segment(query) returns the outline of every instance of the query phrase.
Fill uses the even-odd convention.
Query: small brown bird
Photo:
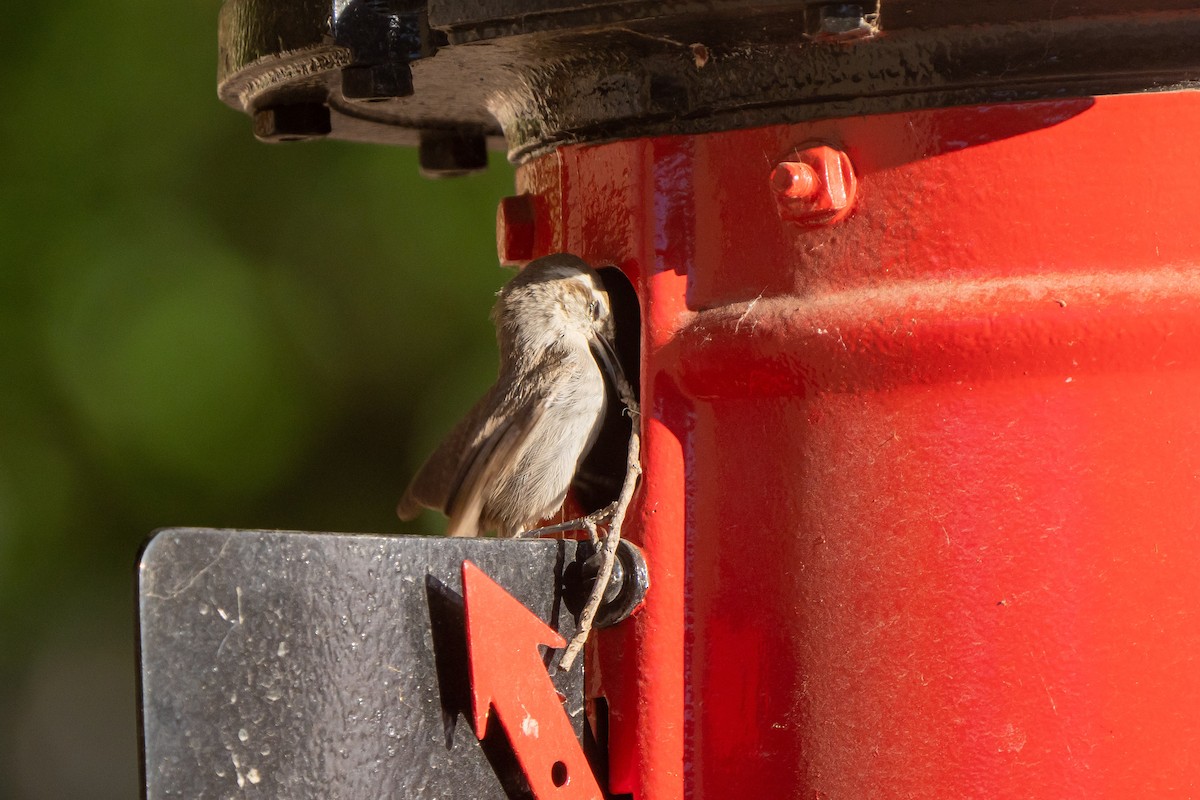
[[[449,517],[448,536],[473,536],[492,529],[504,536],[515,536],[558,510],[583,457],[591,447],[600,428],[606,405],[604,370],[615,380],[620,373],[613,347],[613,319],[609,299],[598,274],[580,259],[569,254],[555,254],[532,261],[500,291],[491,316],[496,327],[500,359],[499,378],[421,467],[396,509],[401,520],[415,519],[423,506],[443,511]]]

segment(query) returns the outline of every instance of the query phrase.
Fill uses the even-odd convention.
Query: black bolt
[[[331,120],[329,108],[322,103],[310,102],[272,106],[257,110],[253,117],[254,134],[260,141],[269,142],[301,141],[325,137],[331,132]]]
[[[598,628],[610,627],[628,618],[644,599],[649,586],[648,570],[644,556],[639,548],[623,539],[618,545],[612,571],[593,624]],[[603,557],[602,553],[593,551],[589,543],[581,543],[577,552],[582,561],[571,565],[564,574],[566,590],[564,597],[569,610],[576,614],[580,613],[595,584]]]
[[[419,165],[421,173],[427,177],[435,178],[460,176],[484,170],[487,166],[486,138],[481,134],[452,130],[450,131],[423,131],[420,136],[419,147]]]
[[[394,98],[411,96],[414,90],[411,69],[407,63],[396,62],[375,65],[346,67],[341,70],[342,90],[343,97],[348,100],[364,102],[380,102]]]
[[[602,606],[613,603],[620,595],[625,579],[625,570],[620,558],[618,557],[613,564],[608,583],[602,595]],[[583,564],[581,568],[581,576],[589,587],[589,591],[597,579],[603,560],[603,553],[596,553],[589,557]]]

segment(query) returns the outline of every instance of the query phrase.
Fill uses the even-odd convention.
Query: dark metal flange
[[[333,138],[415,145],[431,130],[443,137],[506,149],[518,163],[567,143],[592,143],[639,136],[698,133],[860,114],[876,114],[934,107],[1193,87],[1200,79],[1200,9],[1190,0],[1086,0],[1049,4],[988,0],[941,3],[907,0],[852,1],[786,0],[749,4],[736,0],[617,0],[226,0],[221,13],[219,94],[227,103],[248,113],[313,102],[328,107]],[[469,173],[473,156],[435,174]]]

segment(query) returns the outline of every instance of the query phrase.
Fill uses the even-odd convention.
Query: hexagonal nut
[[[331,133],[331,116],[329,108],[322,103],[309,102],[270,106],[256,110],[253,116],[253,126],[254,134],[260,141],[271,142],[301,141],[321,138]]]
[[[358,102],[381,102],[395,98],[411,96],[414,92],[411,68],[407,63],[390,63],[365,66],[354,66],[346,67],[341,70],[341,88],[343,97],[347,100]]]
[[[479,132],[455,130],[424,130],[420,135],[418,150],[419,171],[423,176],[431,178],[446,178],[472,174],[486,169],[488,164],[486,136]]]
[[[778,163],[771,173],[770,183],[783,219],[813,225],[827,224],[846,218],[852,209],[858,182],[849,158],[844,152],[825,143],[811,143],[797,149]]]

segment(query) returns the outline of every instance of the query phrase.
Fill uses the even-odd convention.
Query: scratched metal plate
[[[574,542],[491,540],[172,528],[158,533],[145,548],[140,566],[140,640],[143,752],[147,800],[242,797],[363,800],[385,798],[510,798],[524,796],[520,774],[501,734],[493,730],[482,745],[472,733],[461,598],[461,562],[468,558],[569,640],[575,621],[562,602],[562,573],[575,557]],[[583,728],[581,671],[554,677],[580,736]]]

